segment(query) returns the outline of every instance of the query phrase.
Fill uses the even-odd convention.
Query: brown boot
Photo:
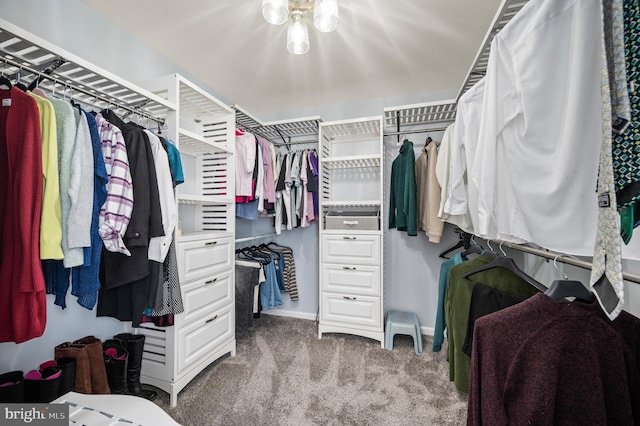
[[[75,384],[75,392],[90,394],[92,393],[91,372],[87,346],[83,344],[73,344],[70,342],[65,342],[55,347],[55,359],[70,357],[76,359]]]
[[[82,344],[86,345],[90,366],[90,371],[92,394],[111,394],[107,378],[103,355],[102,341],[94,336],[87,336],[74,342],[74,344]]]

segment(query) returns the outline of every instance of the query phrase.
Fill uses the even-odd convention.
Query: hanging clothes
[[[401,148],[398,156],[392,163],[390,196],[389,211],[389,229],[396,228],[400,231],[406,231],[409,236],[417,236],[416,205],[415,155],[413,149],[413,143],[405,139]]]
[[[466,273],[488,264],[493,260],[492,256],[485,254],[454,266],[450,269],[445,301],[445,315],[447,327],[450,379],[459,391],[467,393],[469,389],[469,382],[471,362],[469,356],[462,351],[467,331],[472,293],[475,283],[481,283],[495,289],[508,292],[514,295],[527,298],[539,292],[538,290],[509,270],[502,268],[496,268],[474,274],[468,279],[460,277]]]
[[[73,268],[71,272],[71,279],[72,287],[71,294],[77,297],[80,305],[91,310],[97,302],[98,291],[100,287],[99,275],[101,254],[103,246],[102,240],[98,230],[100,211],[107,198],[107,192],[106,185],[109,179],[105,165],[97,123],[92,114],[85,112],[91,136],[94,171],[93,183],[94,189],[90,229],[91,245],[84,248],[84,261],[83,265]]]
[[[131,255],[124,242],[124,237],[130,220],[133,207],[133,189],[129,161],[123,135],[120,129],[107,121],[99,112],[95,118],[99,129],[105,165],[109,179],[107,186],[107,198],[100,211],[99,232],[101,236],[106,250],[121,253],[127,256]]]
[[[148,307],[149,293],[151,282],[148,252],[150,238],[164,236],[156,171],[150,142],[147,134],[136,126],[125,123],[111,110],[102,111],[102,116],[121,130],[126,144],[135,198],[131,218],[124,238],[125,244],[131,253],[129,257],[122,254],[103,250],[101,266],[101,274],[103,286],[100,290],[97,312],[98,316],[108,316],[117,318],[123,321],[132,321],[132,326],[136,327],[140,324],[144,310]]]
[[[538,294],[519,304],[479,318],[475,326],[467,423],[471,425],[490,424],[602,424],[631,425],[640,423],[640,367],[639,361],[640,320],[623,311],[614,322],[605,317],[597,303],[563,302],[554,300],[544,294]]]
[[[438,216],[438,212],[441,195],[439,186],[436,175],[437,153],[437,142],[432,140],[421,150],[421,154],[415,162],[415,175],[417,195],[417,222],[418,230],[425,232],[430,242],[439,243],[444,229],[444,223]]]
[[[56,118],[53,106],[49,100],[28,91],[29,95],[33,97],[37,104],[40,116],[40,122],[42,142],[43,194],[43,199],[40,232],[40,253],[41,259],[61,260],[64,256],[62,249],[62,216],[60,196],[60,186],[58,162],[58,140]]]
[[[43,335],[46,323],[46,306],[45,283],[40,264],[40,219],[42,204],[42,153],[40,123],[40,118],[36,101],[18,88],[14,87],[8,90],[0,90],[0,226],[2,230],[0,245],[0,342],[11,342],[20,343]]]
[[[254,189],[252,185],[254,168],[257,154],[256,149],[256,137],[247,131],[240,135],[236,134],[235,142],[236,144],[235,158],[236,166],[236,191],[235,193],[237,197],[254,195]]]

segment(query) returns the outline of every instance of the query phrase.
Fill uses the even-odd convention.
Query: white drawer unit
[[[324,293],[322,299],[321,320],[327,324],[352,326],[357,327],[365,327],[374,331],[378,329],[382,324],[382,317],[380,307],[380,298],[367,296]]]
[[[231,300],[234,296],[234,290],[231,286],[232,282],[231,275],[231,270],[226,270],[225,272],[212,276],[199,279],[182,286],[183,298],[183,302],[185,310],[184,317],[184,322],[189,323],[193,321],[230,304]]]
[[[178,372],[182,372],[215,350],[215,348],[222,346],[233,338],[235,333],[234,313],[227,307],[225,310],[213,313],[197,320],[181,328],[177,335],[178,359]]]
[[[176,407],[178,393],[205,368],[219,358],[230,353],[233,357],[236,351],[235,328],[235,288],[233,266],[235,227],[235,111],[179,74],[172,74],[142,83],[147,90],[167,100],[176,106],[176,111],[167,117],[165,135],[177,144],[183,164],[184,183],[176,188],[179,226],[176,232],[176,252],[184,312],[175,316],[175,325],[168,327],[156,327],[148,323],[142,325],[137,331],[146,335],[141,378],[143,382],[159,387],[169,393],[171,407]]]
[[[319,231],[320,315],[318,329],[319,339],[325,333],[342,333],[363,336],[379,341],[384,349],[383,310],[384,306],[383,237],[381,212],[383,203],[383,168],[382,117],[374,117],[331,122],[321,122],[319,126],[320,139],[319,160],[320,178],[319,205],[321,224]]]
[[[380,296],[380,266],[357,265],[323,264],[321,290],[324,292],[344,293],[374,296]]]
[[[184,282],[212,274],[218,271],[231,268],[234,248],[232,238],[209,238],[203,240],[184,242],[179,242],[177,246],[178,258],[183,259],[179,264],[180,281]]]
[[[325,235],[321,237],[322,251],[322,263],[335,263],[346,264],[350,263],[362,265],[379,265],[381,256],[380,239],[380,235],[354,234],[346,235]]]

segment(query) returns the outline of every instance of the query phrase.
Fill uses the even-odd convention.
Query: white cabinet
[[[383,305],[383,238],[382,225],[379,220],[383,196],[383,173],[382,116],[344,121],[320,123],[320,152],[319,163],[321,179],[320,206],[321,215],[320,236],[320,304],[319,339],[325,333],[348,333],[376,339],[384,348]],[[355,221],[349,219],[360,214],[374,214],[371,220]],[[340,223],[354,223],[344,230]],[[342,215],[350,220],[339,220]],[[327,222],[327,215],[333,219]]]
[[[174,327],[160,328],[147,323],[137,330],[146,335],[145,349],[142,370],[142,381],[169,392],[171,407],[177,405],[177,395],[196,375],[215,360],[229,353],[234,356],[236,351],[235,326],[233,257],[235,228],[235,171],[234,167],[235,135],[235,115],[234,111],[177,73],[141,84],[150,91],[176,104],[176,111],[167,114],[167,137],[175,142],[180,150],[185,182],[176,188],[179,217],[179,228],[176,234],[176,248],[184,312],[175,316]]]

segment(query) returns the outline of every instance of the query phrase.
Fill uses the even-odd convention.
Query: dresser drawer
[[[336,325],[366,327],[379,330],[382,326],[382,315],[380,301],[380,297],[362,296],[348,296],[343,294],[323,293],[321,301],[321,322],[328,324],[332,323]]]
[[[235,332],[234,313],[229,307],[214,314],[209,315],[180,328],[177,332],[176,342],[177,350],[177,367],[179,373],[183,371],[203,357],[212,352],[214,352],[226,342],[234,337]]]
[[[380,266],[358,265],[322,264],[322,281],[321,285],[322,291],[326,291],[338,293],[344,293],[375,296],[380,296]]]
[[[362,235],[322,235],[322,263],[328,263],[371,265],[380,265],[380,235]]]
[[[222,308],[231,304],[234,296],[234,291],[233,291],[231,270],[227,270],[214,275],[199,279],[188,283],[181,286],[183,294],[184,313],[182,317],[182,323],[187,324],[203,316],[214,312]]]
[[[231,268],[232,263],[234,246],[232,238],[212,238],[195,241],[183,242],[178,243],[177,248],[179,271],[181,282],[187,282],[191,280],[208,276],[226,268]]]

